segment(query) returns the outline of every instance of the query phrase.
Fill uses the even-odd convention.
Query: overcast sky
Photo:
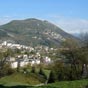
[[[35,18],[47,20],[55,24],[60,27],[65,31],[71,33],[77,33],[84,32],[88,32],[88,0],[0,0],[0,25],[4,24],[12,20],[19,19]]]

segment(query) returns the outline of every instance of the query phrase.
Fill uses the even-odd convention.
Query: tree
[[[83,42],[83,46],[87,47],[88,49],[88,33],[81,33],[80,36],[81,41]]]
[[[44,77],[44,79],[47,79],[47,76],[46,75],[42,69],[43,68],[40,68],[39,73],[40,75]]]
[[[80,37],[80,38],[83,42],[83,45],[80,50],[81,55],[80,53],[80,58],[82,65],[82,77],[84,78],[88,77],[88,69],[87,71],[88,67],[87,69],[88,61],[88,33],[83,33],[85,34],[82,33]]]
[[[80,53],[79,52],[81,47],[80,46],[78,42],[73,40],[68,40],[64,42],[64,48],[61,52],[62,56],[64,56],[67,64],[70,64],[71,68],[71,73],[70,71],[71,79],[71,80],[74,79],[79,79],[80,78],[81,70],[79,74],[79,72],[80,58],[79,59]]]
[[[4,52],[0,52],[0,77],[11,74],[12,72],[13,74],[13,69],[11,68],[10,63],[6,60],[12,55],[13,55],[10,49],[6,49],[8,50]]]
[[[0,71],[0,77],[3,77],[4,76],[13,74],[15,71],[16,70],[12,69],[9,63],[8,63],[4,64],[2,71],[1,69]]]
[[[31,70],[31,73],[36,73],[36,70],[34,66],[33,66]]]
[[[0,69],[1,71],[6,63],[7,58],[9,57],[9,53],[7,51],[5,52],[0,52]]]
[[[56,79],[55,74],[52,70],[49,75],[48,82],[49,83],[54,83]]]

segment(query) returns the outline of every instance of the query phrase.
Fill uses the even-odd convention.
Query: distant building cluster
[[[13,57],[11,56],[7,57],[6,61],[10,63],[12,68],[17,68],[18,64],[20,64],[20,67],[24,67],[26,65],[30,64],[31,66],[36,65],[38,65],[42,63],[47,64],[51,62],[51,58],[50,58],[47,56],[41,56],[41,54],[40,53],[43,48],[42,46],[38,46],[34,48],[29,46],[22,45],[18,44],[8,43],[7,41],[3,41],[0,45],[0,48],[6,48],[15,49],[19,49],[21,52],[21,54],[18,54]],[[48,52],[49,48],[50,47],[44,47],[44,51],[47,52]],[[29,54],[25,54],[24,52],[29,52]],[[52,47],[51,49],[53,49]]]

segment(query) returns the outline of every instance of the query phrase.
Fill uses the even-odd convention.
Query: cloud
[[[74,18],[76,19],[72,18],[66,18],[63,16],[51,16],[52,21],[51,19],[51,21],[56,24],[56,25],[60,27],[65,31],[69,33],[77,33],[88,32],[88,20],[84,19],[82,19]]]
[[[0,25],[6,24],[7,23],[11,21],[16,19],[17,17],[18,16],[14,14],[13,16],[9,16],[7,15],[5,16],[1,16],[0,19]]]
[[[10,20],[11,22],[12,17],[8,16],[2,16],[4,17],[0,17],[0,25],[2,25],[9,22]]]

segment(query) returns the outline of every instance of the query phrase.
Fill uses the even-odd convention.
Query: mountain
[[[78,38],[82,37],[81,36],[81,33],[72,33],[72,35]]]
[[[65,32],[60,28],[53,24],[45,20],[41,20],[33,18],[29,18],[31,19],[19,20],[14,20],[4,25],[1,25],[0,28],[0,40],[7,40],[14,41],[14,42],[26,45],[36,46],[37,45],[42,45],[51,46],[49,47],[54,46],[59,46],[61,45],[61,41],[62,42],[69,38],[77,40],[76,38],[69,34]]]

